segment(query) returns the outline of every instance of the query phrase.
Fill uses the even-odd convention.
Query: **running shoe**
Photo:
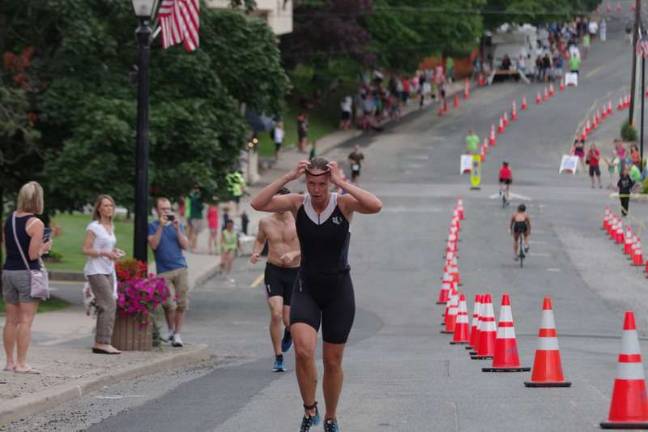
[[[286,329],[285,328],[283,337],[281,343],[281,348],[283,353],[286,353],[290,348],[292,344],[292,339],[290,331]]]
[[[338,425],[337,420],[333,419],[329,419],[325,421],[324,426],[324,432],[340,432],[340,429]]]
[[[282,356],[277,356],[274,363],[273,368],[273,372],[285,372],[286,370],[284,365],[284,361]]]
[[[311,431],[311,427],[319,425],[320,421],[320,416],[317,407],[314,409],[316,410],[315,415],[312,416],[308,415],[304,415],[299,431],[300,432],[309,432]]]

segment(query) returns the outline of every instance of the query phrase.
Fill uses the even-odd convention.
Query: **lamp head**
[[[153,11],[153,7],[156,0],[132,0],[132,2],[135,14],[138,18],[151,18]]]

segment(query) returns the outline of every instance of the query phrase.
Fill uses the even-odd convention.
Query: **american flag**
[[[162,0],[158,16],[161,28],[162,44],[165,49],[170,46],[182,43],[185,49],[190,52],[193,51],[199,47],[199,0]]]
[[[636,45],[636,49],[637,55],[644,58],[648,58],[648,39],[640,38],[637,43]]]

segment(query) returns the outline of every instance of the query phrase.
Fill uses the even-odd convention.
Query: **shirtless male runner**
[[[283,354],[289,350],[292,343],[290,331],[290,302],[294,285],[300,265],[300,251],[294,217],[290,211],[278,213],[260,219],[256,240],[250,262],[254,264],[258,261],[266,242],[268,243],[268,255],[265,272],[265,285],[268,305],[270,309],[271,317],[269,331],[275,355],[273,372],[285,372]],[[288,189],[283,188],[276,194],[285,195],[290,193]],[[283,339],[282,336],[282,323],[283,325]]]

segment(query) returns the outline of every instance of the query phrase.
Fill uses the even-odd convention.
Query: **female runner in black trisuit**
[[[297,377],[305,411],[300,431],[307,432],[320,421],[315,398],[317,382],[317,371],[315,363],[317,333],[321,323],[323,338],[323,359],[324,365],[323,388],[326,408],[324,430],[328,432],[339,432],[336,417],[336,410],[343,382],[342,360],[345,344],[352,325],[355,311],[354,297],[347,259],[350,235],[349,226],[353,213],[374,214],[381,210],[382,202],[374,195],[343,179],[338,164],[319,157],[309,161],[302,161],[292,170],[261,190],[251,203],[253,208],[260,211],[277,212],[292,211],[295,216],[302,257],[300,272],[293,292],[290,322],[295,349]],[[275,195],[280,188],[306,174],[307,194],[302,194]],[[332,186],[345,190],[348,194],[340,195],[330,192]]]

